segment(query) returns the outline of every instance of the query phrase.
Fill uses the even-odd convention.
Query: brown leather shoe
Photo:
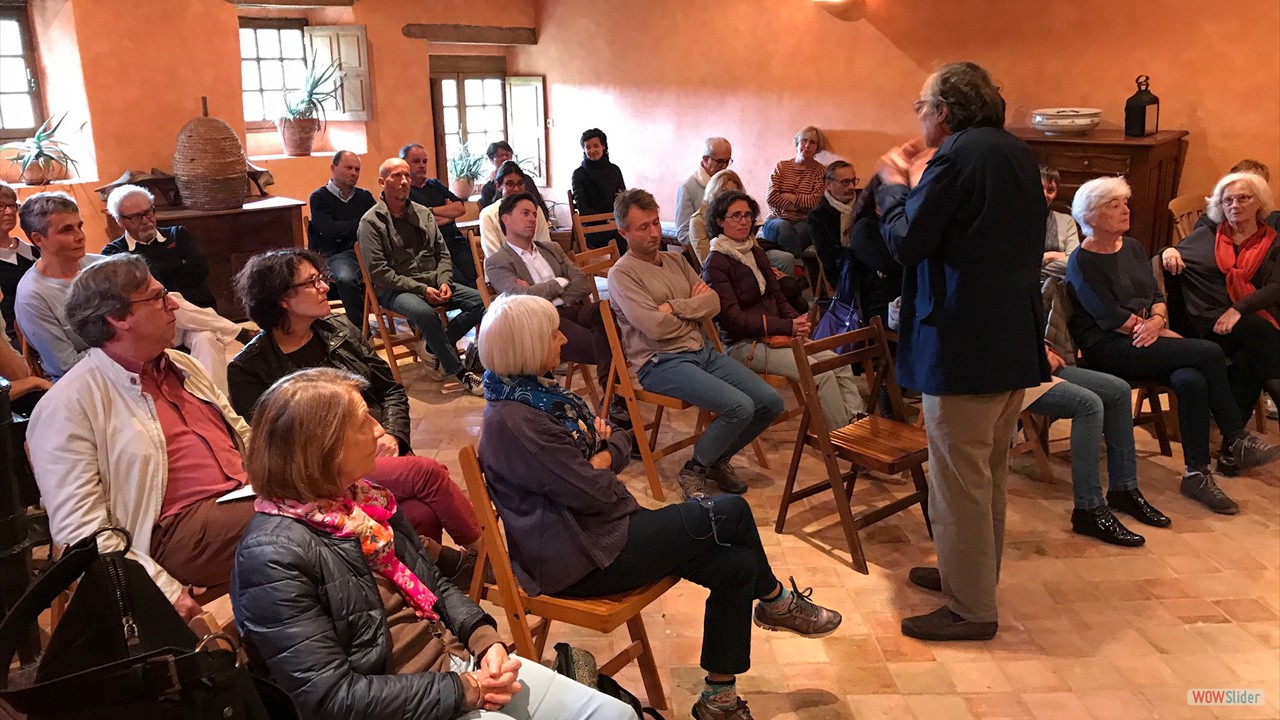
[[[979,641],[993,639],[998,629],[998,622],[975,622],[966,620],[944,606],[928,614],[905,618],[901,623],[901,630],[904,635],[922,640],[939,641]]]
[[[699,699],[692,708],[691,713],[696,720],[754,720],[745,701],[739,696],[736,706],[731,711],[721,711],[714,708]]]
[[[941,582],[939,569],[934,567],[925,567],[914,567],[909,570],[908,578],[911,583],[921,588],[937,592],[941,592]]]

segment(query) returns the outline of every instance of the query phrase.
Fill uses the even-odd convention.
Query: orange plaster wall
[[[612,159],[621,167],[629,184],[653,190],[668,220],[673,216],[675,188],[695,169],[704,137],[722,134],[734,143],[735,168],[756,198],[763,199],[772,165],[795,152],[790,141],[797,129],[813,123],[828,132],[835,155],[853,161],[864,180],[873,172],[875,160],[890,146],[919,132],[911,107],[927,74],[941,63],[969,58],[991,69],[1009,104],[1010,124],[1027,124],[1030,109],[1061,104],[1102,107],[1105,126],[1123,126],[1123,106],[1137,74],[1149,74],[1161,104],[1161,128],[1186,128],[1191,134],[1181,192],[1206,190],[1234,161],[1249,155],[1271,166],[1280,180],[1280,54],[1274,41],[1280,24],[1280,1],[1236,0],[1223,12],[1195,0],[1072,0],[1063,3],[1008,0],[866,0],[864,18],[849,23],[834,19],[811,0],[650,0],[644,3],[610,2],[604,13],[598,0],[557,0],[540,5],[538,45],[511,50],[511,73],[547,76],[552,179],[559,198],[582,157],[577,141],[582,130],[597,126],[609,133]]]

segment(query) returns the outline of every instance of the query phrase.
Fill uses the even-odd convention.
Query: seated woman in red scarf
[[[1215,225],[1211,227],[1200,226],[1178,244],[1164,249],[1160,258],[1166,271],[1177,277],[1184,304],[1183,318],[1170,318],[1175,328],[1187,336],[1208,339],[1220,344],[1231,361],[1230,371],[1232,390],[1242,418],[1248,419],[1261,390],[1280,403],[1280,249],[1276,230],[1263,222],[1276,207],[1269,185],[1259,174],[1238,171],[1221,178],[1208,200],[1206,214]]]

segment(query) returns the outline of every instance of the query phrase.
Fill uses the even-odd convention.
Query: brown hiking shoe
[[[788,631],[807,638],[820,638],[832,634],[842,621],[841,615],[837,612],[817,605],[810,600],[813,588],[806,588],[804,592],[799,591],[792,576],[791,581],[791,601],[779,611],[775,612],[768,609],[763,601],[757,602],[754,612],[754,623],[763,629],[773,631]]]
[[[700,466],[691,467],[687,465],[680,470],[677,478],[677,482],[684,499],[701,498],[707,496],[707,469]]]
[[[715,709],[700,699],[695,704],[692,708],[692,716],[697,720],[754,720],[745,701],[739,696],[736,706],[731,711],[723,711]]]
[[[722,492],[741,495],[748,491],[748,485],[738,477],[729,460],[723,459],[708,468],[706,478],[715,483]]]

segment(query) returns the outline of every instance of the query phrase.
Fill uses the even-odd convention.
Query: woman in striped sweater
[[[825,148],[825,138],[819,129],[808,125],[794,136],[796,155],[794,159],[785,159],[777,163],[771,175],[767,198],[767,202],[773,216],[765,222],[760,234],[764,247],[776,246],[798,257],[809,247],[813,245],[812,228],[807,219],[807,214],[817,206],[824,193],[824,166],[813,158]]]

